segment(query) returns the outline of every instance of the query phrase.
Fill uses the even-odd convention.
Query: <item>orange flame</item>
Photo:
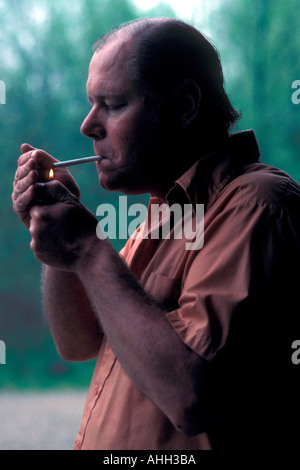
[[[54,172],[52,168],[51,168],[49,172],[49,179],[53,179],[54,177]]]

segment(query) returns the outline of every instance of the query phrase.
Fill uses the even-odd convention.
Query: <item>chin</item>
[[[124,181],[124,177],[120,177],[119,175],[108,175],[103,172],[99,174],[99,183],[102,188],[108,191],[114,191],[123,192],[121,188],[127,187],[126,181]]]
[[[141,188],[141,185],[136,186],[136,181],[131,181],[124,175],[119,175],[114,177],[110,177],[101,173],[99,176],[99,183],[102,188],[108,191],[114,192],[118,192],[129,195],[134,195],[145,194],[149,192],[145,189]]]

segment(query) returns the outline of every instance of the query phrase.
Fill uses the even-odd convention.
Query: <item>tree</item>
[[[236,107],[242,110],[243,118],[239,126],[240,128],[251,127],[255,129],[262,153],[262,159],[268,163],[278,166],[287,171],[296,179],[300,179],[299,138],[299,123],[300,107],[295,106],[291,101],[292,91],[291,86],[293,81],[300,78],[298,65],[300,61],[300,51],[299,47],[300,33],[299,27],[300,13],[296,0],[290,0],[286,2],[273,2],[269,0],[235,0],[229,3],[223,4],[222,8],[215,13],[211,20],[215,40],[219,47],[220,52],[223,59],[228,92]]]
[[[80,126],[90,107],[86,97],[85,85],[94,42],[112,27],[138,17],[138,13],[131,0],[62,0],[58,3],[51,0],[0,0],[0,81],[5,84],[6,104],[0,105],[1,186],[0,211],[2,224],[0,234],[0,338],[7,346],[7,366],[0,370],[0,385],[16,381],[26,383],[41,384],[48,372],[41,351],[52,362],[57,357],[42,317],[40,282],[40,264],[34,257],[29,247],[30,237],[27,231],[20,223],[12,208],[11,197],[12,183],[22,142],[27,142],[38,148],[42,148],[61,160],[93,154],[92,142],[80,134]],[[73,167],[71,171],[81,187],[82,200],[94,213],[101,202],[118,203],[118,193],[108,193],[100,188],[94,165],[86,165],[80,168]],[[148,16],[172,14],[170,9],[161,10],[156,8]],[[115,247],[120,250],[125,240],[115,240]],[[138,200],[145,202],[147,197]]]
[[[10,374],[13,369],[13,355],[19,367],[15,373],[30,367],[28,356],[34,348],[42,348],[47,337],[47,330],[41,315],[40,265],[35,259],[29,247],[30,236],[22,226],[13,211],[10,196],[21,143],[27,142],[38,148],[42,148],[60,159],[64,159],[92,154],[92,143],[80,134],[80,125],[90,107],[86,98],[85,84],[93,43],[110,28],[136,17],[136,12],[129,0],[79,0],[75,2],[63,0],[58,3],[51,0],[0,0],[0,80],[6,84],[6,105],[0,105],[1,190],[0,206],[2,225],[0,236],[0,275],[1,279],[0,292],[1,311],[0,316],[0,339],[7,344],[7,366],[1,369],[0,384],[5,380],[5,374]],[[82,191],[83,202],[94,212],[104,196],[100,188],[94,166],[87,166],[83,169],[73,171]],[[117,197],[106,193],[105,200]]]

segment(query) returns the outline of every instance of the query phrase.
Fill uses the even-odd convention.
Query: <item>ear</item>
[[[200,106],[201,98],[201,90],[197,82],[192,79],[186,79],[177,87],[177,93],[178,105],[177,110],[178,114],[179,124],[181,130],[186,129],[194,122],[198,115]]]

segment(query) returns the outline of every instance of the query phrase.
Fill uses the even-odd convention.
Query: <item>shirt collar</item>
[[[171,206],[174,202],[183,204],[186,203],[192,204],[195,209],[195,204],[204,204],[206,211],[212,205],[217,198],[220,192],[226,185],[240,174],[245,165],[258,162],[260,153],[256,138],[253,130],[248,130],[231,134],[223,147],[217,147],[212,151],[202,157],[189,168],[181,177],[176,180],[175,184],[167,194],[167,200]]]

